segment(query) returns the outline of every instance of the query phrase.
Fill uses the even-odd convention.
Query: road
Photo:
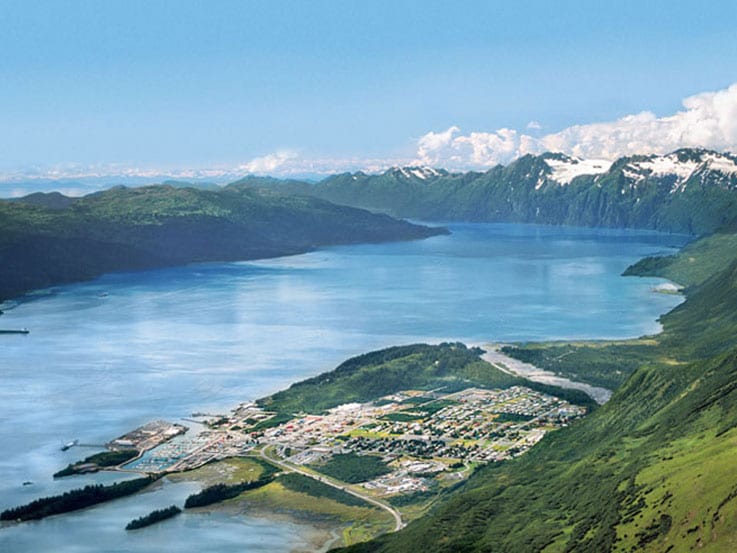
[[[361,493],[344,484],[323,475],[318,475],[287,462],[275,458],[266,454],[266,448],[262,448],[259,453],[262,458],[274,464],[287,471],[295,472],[350,494],[364,501],[382,509],[390,513],[394,519],[395,523],[394,531],[401,530],[405,525],[398,510],[397,510],[390,505],[382,501]]]

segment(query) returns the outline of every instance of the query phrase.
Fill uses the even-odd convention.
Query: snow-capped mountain
[[[737,230],[737,216],[731,206],[737,203],[737,155],[701,149],[681,149],[668,154],[630,156],[611,162],[607,160],[587,160],[559,153],[524,156],[506,166],[498,165],[484,172],[452,173],[441,169],[415,166],[392,168],[380,174],[346,173],[330,177],[316,184],[293,182],[276,184],[272,187],[283,192],[312,195],[337,203],[423,220],[454,221],[525,222],[590,226],[643,228],[699,234],[733,225]]]
[[[541,174],[536,184],[536,189],[540,189],[547,179],[562,185],[570,184],[577,177],[586,176],[605,175],[611,171],[619,171],[630,183],[636,184],[648,179],[664,179],[673,182],[672,192],[682,191],[688,182],[694,177],[698,177],[698,182],[702,184],[711,180],[727,183],[737,176],[737,156],[731,154],[699,149],[682,149],[663,155],[632,156],[612,162],[608,160],[578,158],[558,153],[547,153],[540,156],[551,171]]]
[[[691,149],[681,149],[666,155],[660,155],[640,156],[632,158],[621,167],[622,173],[626,179],[635,185],[647,179],[662,179],[672,182],[670,193],[683,192],[691,181],[703,185],[710,182],[715,185],[734,187],[737,179],[737,156],[705,150]]]

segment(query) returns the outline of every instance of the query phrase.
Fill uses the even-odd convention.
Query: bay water
[[[239,403],[255,399],[332,368],[350,356],[388,346],[418,342],[463,341],[472,343],[564,339],[628,338],[658,332],[657,317],[681,302],[681,297],[653,292],[661,279],[620,277],[627,266],[645,255],[674,252],[687,238],[650,232],[502,224],[452,224],[451,234],[413,242],[326,248],[302,255],[250,262],[201,264],[160,270],[105,275],[93,281],[57,287],[5,305],[0,328],[30,328],[30,335],[0,335],[0,510],[90,483],[119,481],[122,476],[108,473],[53,480],[53,472],[100,449],[75,447],[63,452],[59,448],[73,438],[90,445],[101,444],[149,421],[162,418],[177,423],[194,412],[224,413]],[[175,551],[188,552],[284,551],[309,547],[310,528],[303,524],[231,514],[187,514],[137,532],[124,532],[128,520],[183,500],[198,484],[163,482],[150,491],[76,513],[0,528],[0,550],[11,552]]]

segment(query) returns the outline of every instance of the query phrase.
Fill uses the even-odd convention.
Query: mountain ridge
[[[306,252],[321,246],[366,242],[379,242],[423,238],[448,232],[397,220],[386,215],[334,204],[317,198],[287,197],[271,191],[223,189],[217,191],[159,185],[136,188],[116,187],[69,201],[59,194],[36,194],[22,201],[0,201],[0,299],[6,299],[34,289],[96,277],[105,272],[142,269],[209,261],[230,261],[272,257]]]
[[[560,153],[528,154],[505,166],[497,165],[484,172],[461,173],[427,167],[396,167],[379,174],[345,173],[330,176],[317,183],[256,177],[247,177],[229,184],[225,188],[265,188],[289,194],[314,196],[333,202],[390,214],[397,217],[424,220],[484,222],[515,222],[565,225],[637,228],[698,235],[713,232],[725,225],[734,225],[737,221],[737,156],[705,149],[686,148],[662,155],[643,155],[623,157],[611,163],[603,160],[585,160]]]

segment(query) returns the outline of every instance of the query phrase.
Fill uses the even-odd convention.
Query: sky
[[[0,0],[0,181],[119,175],[217,178],[240,174],[308,175],[360,169],[377,171],[392,165],[425,164],[456,169],[478,169],[510,161],[522,154],[554,150],[584,157],[612,159],[632,153],[663,153],[683,145],[737,151],[737,2],[626,1],[355,1],[163,0],[131,1]]]

